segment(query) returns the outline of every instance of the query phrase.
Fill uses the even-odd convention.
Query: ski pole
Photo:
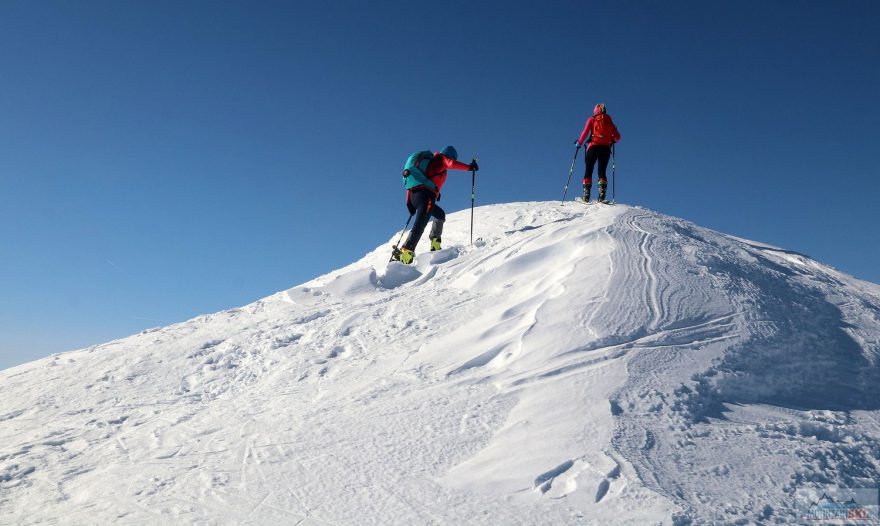
[[[572,175],[576,162],[578,153],[581,146],[582,145],[578,144],[575,151],[573,159],[568,175],[568,179],[564,189],[564,193],[562,199],[561,206],[564,206],[564,202],[570,182]]]
[[[392,257],[389,262],[393,261],[395,253],[399,251],[399,246],[402,241],[403,237],[405,234],[409,224],[415,214],[411,213],[407,221],[399,239],[397,244],[393,245]]]
[[[612,155],[612,203],[616,203],[616,195],[615,191],[616,187],[616,174],[615,151],[615,145],[613,142],[611,149]]]
[[[472,201],[471,214],[471,224],[470,233],[471,245],[473,245],[473,230],[474,214],[475,192],[475,172],[476,170],[472,168],[471,170],[472,174],[472,190],[471,197]],[[472,157],[472,163],[477,161],[476,157]]]

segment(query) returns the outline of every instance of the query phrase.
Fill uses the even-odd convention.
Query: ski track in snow
[[[878,367],[880,352],[880,287],[854,279],[794,252],[726,236],[637,207],[562,206],[557,203],[519,203],[479,208],[476,246],[468,246],[469,211],[448,215],[444,251],[419,253],[414,266],[387,265],[387,244],[342,269],[249,305],[0,371],[0,524],[208,523],[213,524],[629,524],[782,523],[796,516],[795,492],[805,487],[852,486],[880,478]]]
[[[639,217],[631,215],[628,222],[630,227],[640,233],[639,251],[641,266],[641,271],[646,278],[646,292],[647,300],[651,307],[651,320],[647,326],[649,331],[656,330],[661,321],[661,318],[663,314],[662,307],[658,299],[658,280],[653,268],[654,262],[652,257],[648,248],[651,235],[648,231],[639,226]]]

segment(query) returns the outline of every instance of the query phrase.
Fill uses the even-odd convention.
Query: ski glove
[[[479,169],[479,167],[476,160],[472,160],[472,161],[469,166],[469,169],[473,171],[478,171]]]

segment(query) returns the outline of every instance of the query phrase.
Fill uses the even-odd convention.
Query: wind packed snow
[[[724,235],[641,208],[540,202],[484,206],[475,211],[475,245],[469,245],[470,210],[449,215],[441,252],[420,252],[413,267],[386,263],[398,234],[356,263],[253,304],[0,371],[0,524],[445,524],[630,524],[785,523],[796,520],[798,490],[826,487],[876,487],[880,468],[880,367],[880,286],[855,279],[794,252]]]

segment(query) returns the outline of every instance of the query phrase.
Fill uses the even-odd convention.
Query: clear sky
[[[579,1],[431,2],[57,1],[3,0],[0,13],[0,368],[250,302],[350,263],[389,238],[407,219],[399,174],[406,156],[415,150],[455,145],[464,161],[478,155],[477,204],[560,199],[577,137],[595,102],[605,102],[623,136],[617,148],[616,200],[692,220],[702,226],[799,251],[868,281],[880,282],[878,227],[880,127],[880,1],[595,2]],[[440,204],[449,212],[470,207],[470,173],[451,172]],[[572,185],[577,190],[582,158]]]

